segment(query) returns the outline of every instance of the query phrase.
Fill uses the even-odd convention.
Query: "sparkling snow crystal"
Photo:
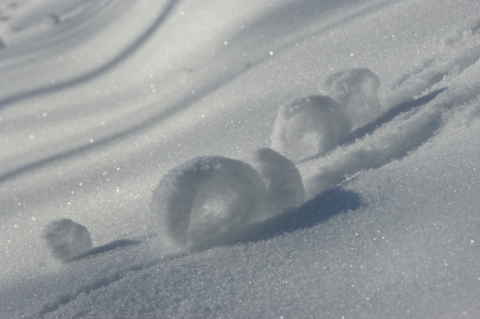
[[[75,257],[80,255],[93,248],[90,234],[86,227],[79,224],[69,219],[59,219],[51,222],[46,225],[42,233],[42,238],[44,239],[54,258],[63,262],[69,262]]]

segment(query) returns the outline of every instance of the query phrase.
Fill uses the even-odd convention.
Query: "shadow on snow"
[[[137,245],[143,242],[143,241],[138,240],[120,239],[104,245],[92,248],[92,249],[78,256],[77,256],[70,260],[71,262],[74,261],[90,257],[99,255],[115,249],[121,248],[134,245]]]

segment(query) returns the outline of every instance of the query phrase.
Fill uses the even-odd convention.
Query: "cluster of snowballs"
[[[327,78],[324,89],[328,91],[331,96],[319,95],[295,99],[281,106],[278,112],[272,134],[272,143],[271,147],[295,162],[314,156],[321,156],[335,148],[351,131],[368,123],[378,116],[381,111],[377,93],[380,83],[378,77],[368,69],[351,69],[334,74]]]
[[[300,173],[291,161],[272,149],[264,148],[256,151],[252,165],[238,160],[217,156],[196,157],[169,171],[161,180],[154,192],[150,206],[159,234],[165,234],[177,245],[191,250],[200,249],[235,241],[249,225],[269,218],[289,208],[303,204],[305,194]]]
[[[280,107],[273,129],[271,148],[262,148],[256,151],[251,164],[238,160],[217,156],[206,156],[196,157],[170,170],[160,181],[153,193],[150,208],[157,233],[176,245],[189,250],[197,250],[236,241],[250,225],[266,220],[291,208],[300,206],[305,201],[305,191],[300,173],[294,163],[313,156],[320,156],[335,148],[353,129],[363,126],[379,115],[380,105],[377,95],[379,79],[369,69],[352,69],[337,73],[329,77],[324,86],[331,96],[321,95],[294,99]],[[87,228],[66,219],[50,222],[42,234],[54,257],[62,261],[67,262],[93,248]]]
[[[299,206],[305,201],[305,192],[301,176],[294,163],[312,156],[320,156],[335,148],[353,129],[360,127],[373,120],[380,112],[380,105],[377,94],[380,83],[376,75],[367,69],[351,69],[331,75],[325,82],[325,88],[331,96],[321,95],[295,99],[281,106],[278,112],[272,134],[271,148],[262,148],[257,151],[251,164],[237,160],[216,156],[196,157],[169,171],[161,180],[154,192],[150,206],[157,232],[164,235],[177,245],[192,250],[210,247],[234,241],[251,225],[279,214],[290,208]]]

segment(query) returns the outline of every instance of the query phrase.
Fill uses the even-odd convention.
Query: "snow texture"
[[[346,70],[333,74],[326,79],[325,85],[330,96],[337,100],[343,110],[348,116],[352,124],[353,128],[358,128],[372,121],[381,114],[381,109],[380,102],[378,98],[378,90],[380,86],[380,81],[376,75],[368,69],[364,68],[355,68]]]
[[[278,111],[271,138],[271,148],[282,154],[294,162],[316,155],[322,155],[336,147],[339,141],[346,137],[352,128],[351,122],[347,115],[338,102],[327,96],[320,95],[303,98],[297,98],[282,105]]]
[[[41,0],[0,1],[0,37],[5,44],[0,53],[0,318],[390,318],[480,318],[480,212],[480,41],[480,4],[478,0],[253,1]],[[83,222],[98,244],[94,249],[84,227],[59,217]]]
[[[266,218],[269,214],[265,200],[266,190],[262,180],[256,171],[247,163],[237,160],[216,156],[194,158],[171,170],[161,179],[153,194],[150,206],[157,227],[157,231],[160,235],[165,234],[176,244],[187,249],[199,249],[221,244],[235,240],[250,223]]]
[[[75,222],[70,219],[60,219],[49,222],[45,227],[42,233],[42,237],[47,245],[53,257],[58,260],[66,263],[92,249],[92,243],[90,233],[86,227]]]
[[[304,201],[305,197],[305,193],[300,173],[293,162],[272,149],[267,148],[263,148],[256,151],[252,164],[261,177],[265,185],[267,192],[267,202],[273,207],[269,210],[275,214],[283,212],[286,209],[300,206]]]

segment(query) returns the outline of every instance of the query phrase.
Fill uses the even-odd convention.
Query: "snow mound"
[[[201,249],[234,241],[250,223],[264,219],[270,214],[265,203],[266,189],[260,176],[250,165],[242,161],[216,156],[207,156],[194,158],[171,170],[163,177],[153,193],[150,206],[157,229],[158,234],[165,235],[177,245],[192,250]]]
[[[334,148],[340,140],[347,136],[350,132],[352,128],[351,121],[341,107],[340,104],[328,96],[319,95],[302,98],[297,98],[281,106],[278,112],[274,126],[271,139],[271,147],[291,160],[296,162],[311,156],[324,154]]]
[[[354,128],[360,127],[375,119],[381,112],[381,108],[377,93],[380,85],[378,77],[371,71],[365,68],[355,68],[353,69],[343,70],[328,77],[325,83],[326,88],[331,96],[339,102],[342,108],[348,116]]]
[[[70,261],[76,257],[92,249],[92,243],[90,234],[86,227],[75,222],[69,219],[58,219],[47,224],[44,229],[41,236],[45,241],[53,257],[65,263]]]
[[[265,185],[267,192],[267,200],[272,206],[272,213],[278,213],[290,208],[300,206],[303,202],[305,198],[305,191],[303,185],[302,178],[299,171],[293,162],[277,152],[268,148],[261,148],[255,153],[253,165],[261,177]]]

